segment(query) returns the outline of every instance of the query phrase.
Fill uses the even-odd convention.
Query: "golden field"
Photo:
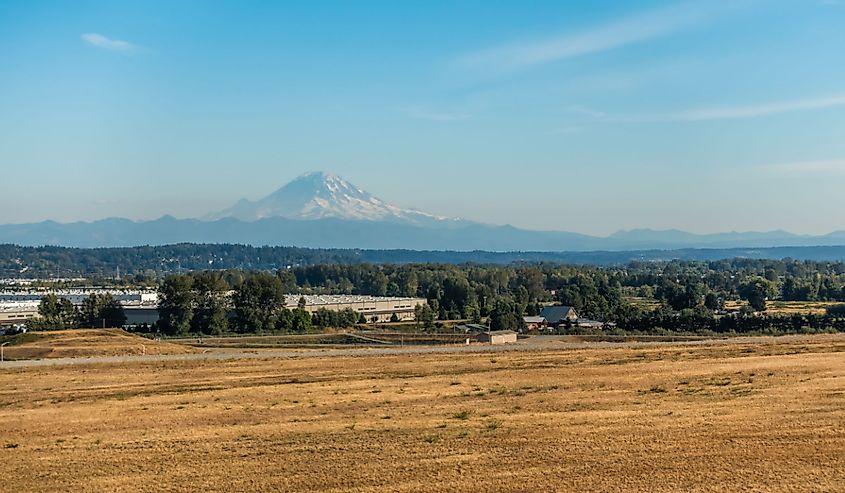
[[[296,492],[525,491],[719,491],[845,492],[845,337],[839,335],[731,341],[727,343],[555,349],[493,353],[375,355],[352,357],[310,357],[215,361],[159,361],[0,369],[0,459],[3,465],[1,491],[279,491]]]
[[[810,314],[819,315],[824,315],[827,309],[833,306],[842,304],[841,302],[819,301],[784,301],[777,300],[767,302],[766,315],[806,315]],[[724,304],[726,309],[736,310],[748,304],[744,302],[734,301],[728,301]]]

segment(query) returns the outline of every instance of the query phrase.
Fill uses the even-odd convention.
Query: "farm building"
[[[536,330],[545,327],[547,323],[545,318],[541,316],[524,316],[523,321],[527,330]]]
[[[509,330],[502,330],[498,331],[481,332],[477,337],[478,342],[493,344],[501,344],[517,342],[517,333]]]
[[[540,317],[544,318],[547,324],[550,326],[556,327],[566,322],[566,321],[575,322],[579,317],[575,310],[570,306],[549,306],[543,308],[540,314]]]

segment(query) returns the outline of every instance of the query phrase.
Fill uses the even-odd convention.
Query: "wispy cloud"
[[[629,16],[582,32],[541,40],[513,43],[486,49],[464,55],[458,59],[458,64],[465,67],[496,72],[508,72],[534,65],[552,62],[609,50],[669,35],[698,25],[730,7],[727,3],[719,1],[684,3],[670,7]]]
[[[678,112],[646,114],[614,114],[581,107],[572,107],[567,109],[571,112],[588,115],[597,121],[602,121],[612,123],[651,123],[674,122],[693,122],[713,120],[746,119],[793,112],[823,109],[841,106],[845,106],[845,94],[817,98],[781,101],[747,105],[705,107],[690,109]]]
[[[89,45],[115,52],[127,53],[131,53],[139,51],[141,47],[127,41],[122,40],[112,39],[97,33],[86,33],[81,35],[81,39]]]
[[[548,135],[562,135],[578,133],[584,129],[584,127],[579,125],[569,125],[555,128],[551,130],[546,133]]]
[[[759,167],[761,170],[770,171],[792,175],[798,174],[803,175],[845,175],[845,159],[832,159],[830,160],[815,160],[773,164]]]
[[[437,111],[421,107],[410,107],[403,110],[411,118],[423,120],[447,122],[467,120],[473,116],[469,113],[459,112]]]

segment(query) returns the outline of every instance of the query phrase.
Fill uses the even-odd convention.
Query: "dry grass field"
[[[5,349],[5,356],[10,359],[70,358],[106,356],[181,354],[196,352],[192,348],[182,345],[150,340],[118,329],[75,329],[54,331],[30,332],[8,339],[12,342]]]
[[[784,301],[776,300],[767,302],[766,314],[773,315],[813,314],[823,315],[829,307],[841,304],[841,302],[815,301]],[[735,301],[727,301],[724,306],[728,309],[738,309],[748,303]]]
[[[0,369],[0,459],[3,465],[1,491],[214,491],[359,492],[464,491],[507,492],[578,491],[845,492],[845,336],[771,338],[767,342],[528,351],[522,352],[212,361],[180,361]]]

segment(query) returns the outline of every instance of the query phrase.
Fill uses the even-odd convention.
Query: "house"
[[[510,330],[501,330],[499,331],[489,331],[478,334],[477,338],[478,342],[493,344],[498,344],[513,343],[517,342],[517,333]]]
[[[556,327],[566,322],[566,321],[575,322],[579,317],[575,310],[570,306],[548,306],[543,308],[540,314],[540,317],[544,318],[546,322],[549,326]]]
[[[545,318],[541,316],[524,316],[523,321],[527,330],[537,330],[542,328],[546,326],[547,322]]]

